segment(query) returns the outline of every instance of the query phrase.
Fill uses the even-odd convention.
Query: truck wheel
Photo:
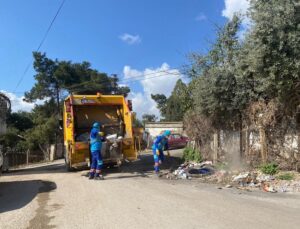
[[[69,170],[69,172],[74,170],[73,169],[73,167],[72,169],[71,164],[69,158],[68,151],[65,149],[64,155],[66,168],[68,172]]]

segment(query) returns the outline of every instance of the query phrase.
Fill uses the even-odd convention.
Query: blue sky
[[[149,99],[149,93],[158,92],[169,94],[177,78],[181,66],[188,62],[186,55],[192,51],[205,52],[209,47],[209,42],[215,38],[215,24],[223,25],[233,12],[245,8],[245,0],[115,0],[66,0],[64,5],[40,51],[45,52],[51,58],[57,58],[61,60],[70,60],[75,62],[88,61],[92,64],[92,67],[109,74],[118,74],[121,79],[145,75],[149,73],[155,75],[156,71],[167,70],[174,74],[158,77],[163,79],[152,79],[128,84],[132,89],[131,99],[141,114],[149,112],[157,114],[155,106]],[[29,90],[34,83],[34,69],[30,68],[19,87],[15,88],[27,65],[32,59],[32,51],[36,50],[50,22],[54,16],[62,0],[0,0],[0,90],[7,92],[15,103],[14,109],[30,109],[33,105],[19,102],[23,92]],[[165,89],[164,84],[168,84]],[[147,100],[148,104],[143,101]]]

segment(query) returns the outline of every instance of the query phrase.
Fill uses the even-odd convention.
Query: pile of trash
[[[281,192],[300,192],[300,176],[295,176],[295,179],[290,181],[288,180],[281,180],[276,177],[277,176],[263,174],[259,171],[254,171],[252,172],[247,172],[241,173],[238,175],[232,177],[232,181],[230,185],[233,186],[237,186],[237,188],[242,189],[248,190],[255,189],[260,189],[266,192],[272,192],[270,193]]]
[[[213,166],[211,161],[204,161],[206,162],[199,163],[191,162],[187,162],[183,164],[180,165],[172,174],[168,174],[167,177],[169,179],[190,179],[193,177],[197,177],[197,178],[214,174],[215,172],[215,170]]]
[[[293,173],[294,179],[290,180],[280,180],[279,175],[267,175],[258,170],[246,171],[242,172],[234,171],[220,170],[216,169],[211,161],[206,161],[201,163],[189,162],[182,164],[173,172],[167,173],[165,177],[168,179],[189,179],[196,178],[202,182],[209,183],[220,184],[222,190],[222,187],[229,188],[235,188],[248,191],[257,190],[262,190],[266,192],[274,193],[279,192],[300,192],[300,173]]]

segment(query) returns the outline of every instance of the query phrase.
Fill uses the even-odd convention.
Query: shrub
[[[183,156],[184,161],[202,162],[200,161],[202,161],[202,157],[201,153],[197,150],[190,147],[187,147],[184,149]]]
[[[263,165],[262,165],[260,169],[264,174],[273,175],[277,173],[278,171],[278,165],[274,163],[268,163]]]
[[[215,165],[215,166],[217,169],[218,170],[229,170],[230,169],[228,163],[222,162],[220,162]]]
[[[289,180],[289,181],[294,179],[294,174],[290,173],[286,173],[278,175],[278,177],[277,178],[281,180]]]

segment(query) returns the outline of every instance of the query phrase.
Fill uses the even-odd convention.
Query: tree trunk
[[[249,152],[250,154],[249,149],[249,143],[250,145],[249,137],[250,133],[249,135],[249,127],[247,127],[245,131],[245,153],[246,157],[249,157]]]
[[[259,128],[260,141],[261,149],[261,154],[262,162],[265,163],[266,163],[267,159],[267,149],[266,138],[266,134],[265,130],[261,125]]]
[[[56,86],[56,98],[57,108],[57,112],[56,116],[58,123],[60,119],[60,102],[59,89],[60,91],[58,84]],[[56,155],[56,151],[58,147],[58,143],[59,143],[63,144],[63,140],[61,141],[59,141],[59,135],[60,137],[59,133],[63,131],[57,130],[56,130],[54,134],[55,136],[55,153]],[[61,135],[62,137],[62,134]]]
[[[45,149],[47,150],[43,149],[43,148],[41,144],[38,144],[38,145],[44,156],[44,160],[49,160],[49,154],[47,148]]]
[[[218,133],[215,133],[213,136],[213,159],[214,163],[216,163],[218,158]]]
[[[58,84],[55,89],[56,91],[56,96],[57,110],[57,117],[59,117],[60,113],[60,100],[59,93],[59,89]]]
[[[31,150],[27,149],[26,154],[26,163],[28,166],[29,163],[29,159],[30,151]]]
[[[240,145],[240,160],[244,159],[243,158],[243,125],[242,121],[243,123],[242,116],[241,112],[239,116],[240,120],[239,127],[239,131],[240,143],[239,141]]]

